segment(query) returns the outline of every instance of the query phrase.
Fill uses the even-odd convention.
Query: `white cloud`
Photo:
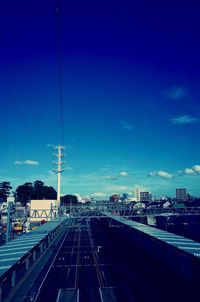
[[[193,175],[197,173],[191,168],[185,168],[183,172],[183,173],[189,175]]]
[[[150,172],[149,171],[148,176],[156,176],[157,174],[157,172]]]
[[[105,193],[101,192],[96,192],[90,195],[93,197],[104,197],[107,195]]]
[[[56,173],[51,170],[49,170],[48,173],[50,175],[56,175],[54,174]]]
[[[170,120],[172,124],[184,124],[199,123],[200,121],[200,119],[196,117],[194,117],[187,115],[182,115],[184,116],[180,116],[170,119]]]
[[[163,171],[153,171],[155,172],[151,172],[147,175],[152,176],[159,176],[163,178],[169,179],[173,177],[173,175],[167,172]]]
[[[16,165],[20,165],[24,162],[19,161],[15,161],[14,164]]]
[[[119,178],[115,176],[106,176],[106,179],[109,180],[117,180]]]
[[[38,161],[30,160],[25,160],[24,163],[25,165],[29,165],[38,166],[39,164],[39,162]]]
[[[200,173],[200,165],[195,165],[190,168],[186,168],[183,170],[179,170],[178,173],[180,175],[198,175],[196,174]]]
[[[165,91],[165,93],[166,97],[172,99],[178,99],[182,98],[186,95],[188,90],[185,87],[181,86],[175,86]]]
[[[120,176],[125,177],[129,176],[127,175],[129,174],[125,171],[121,171],[123,172],[120,172]]]
[[[194,171],[200,173],[200,165],[194,165],[192,168]]]
[[[34,166],[38,166],[39,164],[39,162],[34,160],[26,160],[24,161],[15,161],[15,163],[13,164],[18,165],[25,165]]]
[[[166,178],[172,178],[172,174],[169,173],[164,171],[158,171],[158,175],[161,177]]]
[[[53,144],[49,143],[45,146],[49,148],[54,148],[56,146]]]
[[[66,169],[69,170],[73,170],[73,168],[69,166],[67,166]]]
[[[132,130],[134,128],[133,125],[128,122],[124,120],[119,120],[119,122],[124,130]]]

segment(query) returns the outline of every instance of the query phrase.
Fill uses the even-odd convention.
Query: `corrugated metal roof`
[[[1,276],[10,268],[14,265],[23,257],[33,248],[38,244],[52,231],[62,222],[66,219],[66,217],[59,220],[59,219],[49,222],[26,234],[24,234],[15,239],[0,247],[0,276]]]
[[[187,238],[162,230],[149,226],[133,221],[127,219],[122,217],[118,217],[109,213],[103,213],[107,216],[117,221],[134,228],[151,236],[173,246],[189,253],[195,256],[200,257],[200,243],[197,242]]]

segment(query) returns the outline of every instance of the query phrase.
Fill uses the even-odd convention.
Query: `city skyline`
[[[128,2],[120,6],[109,3],[100,5],[94,4],[67,4],[62,1],[56,11],[55,1],[22,1],[18,3],[10,1],[1,4],[1,38],[2,46],[0,50],[1,72],[0,78],[1,124],[1,150],[0,181],[10,181],[14,188],[26,182],[32,182],[38,179],[57,189],[57,175],[52,173],[53,147],[64,143],[66,147],[65,170],[61,175],[61,194],[79,194],[101,199],[106,198],[115,193],[134,192],[137,186],[156,195],[174,196],[176,188],[186,188],[191,195],[200,196],[200,143],[198,139],[200,128],[200,93],[199,89],[200,69],[200,45],[199,36],[200,22],[195,2],[179,4],[169,0],[164,6],[158,2],[151,4],[145,1],[135,4]],[[60,97],[60,84],[63,84],[62,99]],[[59,75],[57,63],[62,63]]]

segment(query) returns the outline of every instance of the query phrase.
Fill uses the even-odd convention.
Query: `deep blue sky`
[[[136,187],[151,191],[153,195],[175,195],[175,188],[186,187],[192,195],[200,195],[199,183],[200,179],[200,143],[199,139],[200,121],[200,92],[199,88],[200,72],[200,25],[198,1],[136,1],[110,1],[104,2],[58,1],[60,17],[56,16],[56,1],[23,0],[19,1],[10,0],[0,3],[0,54],[1,150],[0,181],[10,181],[14,187],[28,181],[39,179],[56,188],[56,175],[51,173],[52,165],[52,145],[66,144],[66,170],[62,175],[62,194],[77,193],[103,198],[113,193],[133,192]],[[62,63],[63,95],[63,104],[60,100],[57,63],[59,58]],[[64,142],[62,136],[61,116],[64,120]]]

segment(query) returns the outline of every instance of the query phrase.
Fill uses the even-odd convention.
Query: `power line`
[[[62,1],[58,0],[56,2],[56,37],[57,63],[57,71],[58,89],[59,107],[59,111],[60,115],[59,116],[60,122],[61,140],[61,144],[64,145],[65,132],[64,125],[64,98],[63,79],[63,75],[62,56],[62,42],[61,44],[62,38],[62,34],[61,30],[62,26],[61,9],[61,2]]]
[[[64,104],[63,81],[63,77],[62,58],[61,35],[62,37],[61,30],[62,26],[61,21],[61,2],[60,0],[56,0],[56,48],[57,54],[56,52],[57,69],[58,91],[59,114],[60,128],[60,136],[62,145],[64,145],[64,139],[65,135],[64,130]],[[5,82],[5,79],[0,79],[0,81],[3,87],[7,94],[12,107],[15,109],[17,115],[18,115],[22,122],[29,135],[37,146],[41,145],[40,144],[38,140],[38,135],[32,130],[44,130],[39,125],[38,120],[31,107],[27,107],[29,111],[33,112],[32,113],[31,116],[33,123],[34,121],[33,125],[38,129],[33,128],[30,123],[24,115],[22,111],[20,106],[14,96],[11,92],[8,86]],[[44,152],[42,152],[42,153],[44,157]],[[41,137],[41,132],[39,134]]]
[[[33,131],[30,125],[30,123],[28,123],[21,110],[20,107],[17,102],[15,98],[6,84],[4,79],[2,78],[0,78],[0,82],[2,85],[2,86],[6,92],[8,96],[8,98],[12,107],[14,107],[15,110],[17,114],[23,123],[23,124],[29,135],[32,139],[36,145],[37,146],[41,145],[37,138],[37,136],[35,136]],[[45,155],[43,154],[45,153],[41,152],[43,156]],[[49,154],[48,155],[49,157]],[[46,160],[46,157],[45,158]]]
[[[27,131],[34,141],[34,142],[38,144],[36,137],[35,137],[31,128],[24,117],[15,99],[8,88],[5,82],[1,77],[0,80],[0,81],[5,91],[6,89],[7,94],[12,105],[14,105],[15,110],[18,116],[19,116],[23,123],[25,128],[26,128]]]
[[[1,84],[3,89],[5,90],[12,108],[14,108],[15,111],[17,115],[18,115],[22,122],[29,135],[37,146],[42,145],[39,141],[38,139],[38,135],[41,136],[41,132],[45,138],[48,135],[45,135],[43,127],[40,127],[38,120],[36,117],[36,115],[33,111],[31,102],[29,102],[29,106],[28,107],[26,102],[26,108],[30,111],[31,117],[33,123],[32,124],[32,125],[36,126],[32,128],[30,125],[31,124],[24,115],[21,109],[21,107],[11,91],[11,90],[7,84],[5,79],[6,78],[1,76],[0,81]],[[51,161],[50,155],[49,154],[45,148],[46,155],[48,153],[49,160]],[[19,48],[20,46],[17,39],[16,42],[18,45]],[[38,130],[36,134],[35,136],[35,131],[32,130]],[[41,150],[42,155],[44,156],[44,152]],[[10,49],[9,45],[5,45],[9,48]],[[45,146],[46,145],[42,146],[45,147]]]

